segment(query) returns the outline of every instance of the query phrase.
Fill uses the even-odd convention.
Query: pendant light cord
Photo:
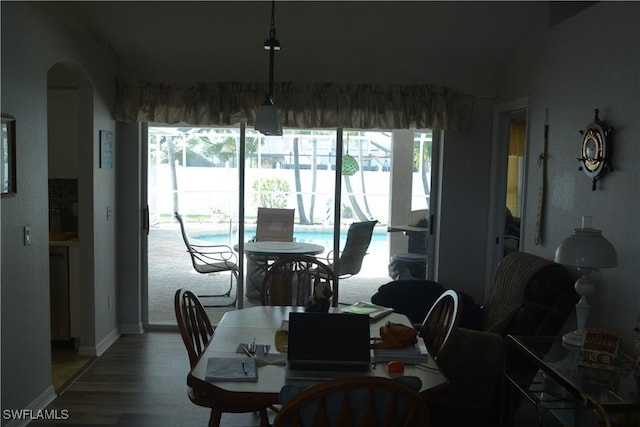
[[[271,19],[270,36],[269,40],[267,41],[269,48],[269,80],[268,95],[273,98],[274,88],[274,63],[276,46],[279,44],[276,38],[275,19],[275,1],[272,1]]]
[[[276,39],[275,20],[275,1],[272,1],[271,21],[270,35],[270,39]]]

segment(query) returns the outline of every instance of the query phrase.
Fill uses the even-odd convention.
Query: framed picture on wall
[[[99,131],[100,149],[100,168],[113,168],[113,145],[114,143],[113,132],[104,130]]]
[[[17,189],[16,176],[16,122],[14,116],[3,114],[1,116],[1,123],[2,143],[0,147],[0,176],[1,180],[0,187],[2,197],[10,196],[16,194]]]

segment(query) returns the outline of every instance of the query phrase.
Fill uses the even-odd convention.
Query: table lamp
[[[563,343],[578,346],[583,345],[587,319],[589,315],[590,307],[587,297],[595,291],[595,285],[589,276],[593,270],[617,266],[617,256],[615,248],[607,239],[603,237],[601,231],[591,227],[591,216],[582,216],[582,228],[575,228],[571,236],[564,239],[555,252],[555,262],[562,264],[576,267],[581,276],[575,283],[575,290],[581,297],[576,306],[577,330],[568,333],[563,336]]]

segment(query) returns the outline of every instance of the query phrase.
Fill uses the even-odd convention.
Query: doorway
[[[507,103],[498,105],[494,112],[494,131],[492,157],[491,182],[495,183],[491,189],[490,204],[489,229],[487,247],[487,267],[486,285],[490,286],[496,268],[501,259],[509,253],[522,250],[522,238],[524,234],[525,214],[525,205],[527,186],[525,181],[528,149],[528,98],[523,98]]]
[[[49,209],[50,285],[50,317],[52,368],[52,380],[55,390],[59,393],[87,367],[93,357],[80,354],[84,326],[93,324],[92,318],[93,311],[84,309],[89,306],[86,298],[87,286],[82,287],[79,283],[93,283],[81,279],[88,263],[81,245],[89,243],[89,239],[81,240],[83,228],[92,222],[90,218],[83,218],[83,212],[90,212],[91,197],[85,168],[92,166],[92,162],[80,141],[92,140],[91,125],[93,106],[91,85],[83,71],[72,63],[58,63],[49,69],[47,76],[47,124]]]
[[[512,252],[520,251],[521,229],[523,211],[522,209],[524,182],[524,175],[526,131],[527,124],[526,119],[526,109],[521,109],[510,112],[508,148],[507,149],[507,168],[505,196],[505,224],[503,238],[503,255],[505,256]]]

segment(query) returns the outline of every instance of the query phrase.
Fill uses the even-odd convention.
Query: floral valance
[[[408,128],[465,131],[469,128],[474,97],[461,94],[450,88],[426,85],[339,84],[335,83],[283,83],[275,83],[274,96],[284,128],[301,128],[410,129]],[[232,82],[190,84],[171,84],[125,81],[118,81],[116,119],[125,122],[148,122],[213,126],[224,126],[237,124],[242,122],[253,125],[257,108],[264,100],[265,93],[264,84]]]

